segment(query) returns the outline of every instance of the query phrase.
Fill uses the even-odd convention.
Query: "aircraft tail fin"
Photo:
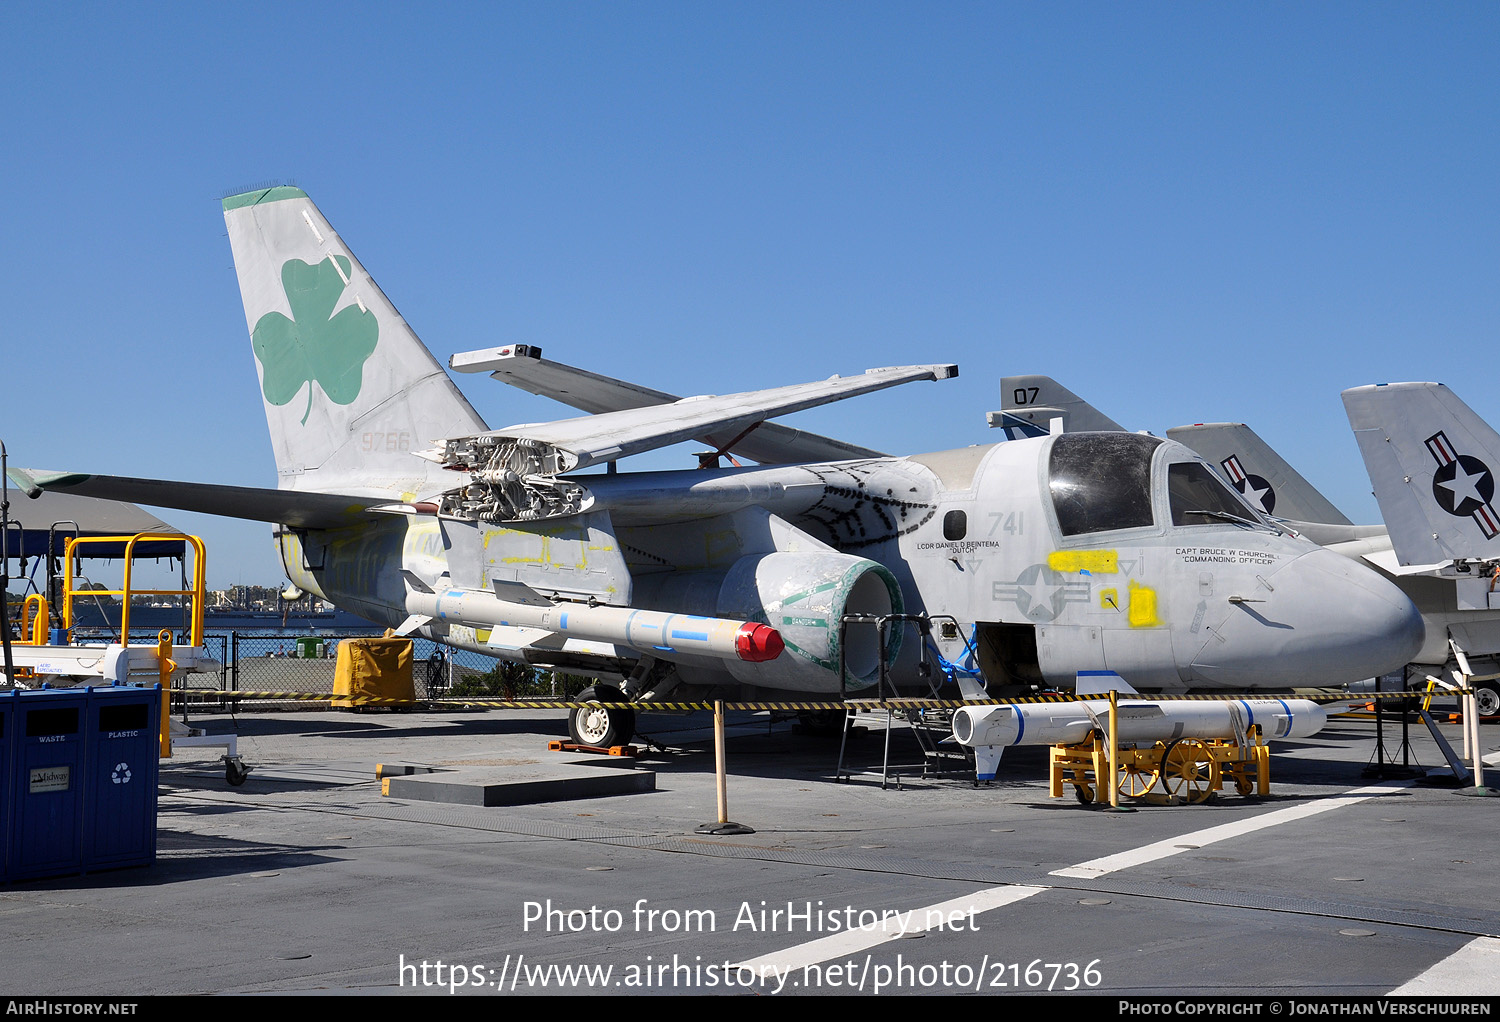
[[[224,198],[223,208],[258,370],[281,489],[394,497],[407,502],[452,486],[452,474],[412,453],[429,448],[435,440],[482,431],[486,425],[304,192],[286,186],[260,189]]]
[[[1167,431],[1168,438],[1188,446],[1212,465],[1248,500],[1267,514],[1292,521],[1350,526],[1351,522],[1314,487],[1272,449],[1247,425],[1240,423],[1200,423],[1195,425],[1175,427]]]
[[[1052,432],[1125,431],[1123,427],[1050,377],[1043,375],[1002,377],[1001,385],[1002,411],[987,413],[987,421],[992,428],[1003,428],[1008,439],[1043,436]]]
[[[1500,464],[1500,435],[1446,387],[1437,383],[1401,383],[1353,388],[1341,395],[1399,562],[1406,565],[1500,556],[1500,515],[1495,506],[1495,477],[1490,466]]]

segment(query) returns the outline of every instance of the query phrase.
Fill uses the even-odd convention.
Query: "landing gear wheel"
[[[569,715],[569,732],[573,743],[599,747],[606,747],[627,744],[634,735],[635,713],[628,705],[595,705],[573,709]],[[608,685],[596,685],[582,691],[574,699],[579,702],[596,701],[600,704],[626,703],[623,693]]]
[[[1213,758],[1206,745],[1197,739],[1179,739],[1167,745],[1162,754],[1160,771],[1162,786],[1166,792],[1189,804],[1205,801],[1213,792]]]
[[[1500,715],[1500,689],[1492,683],[1477,683],[1475,687],[1475,704],[1480,718]]]
[[[242,785],[248,777],[249,770],[239,758],[231,758],[225,757],[225,777],[228,784],[237,787]]]
[[[1138,760],[1123,761],[1117,771],[1117,786],[1119,794],[1133,798],[1142,798],[1155,786],[1160,776],[1160,768],[1146,770]]]

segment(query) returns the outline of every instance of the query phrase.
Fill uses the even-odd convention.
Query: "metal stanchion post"
[[[1108,765],[1109,776],[1108,780],[1109,808],[1105,811],[1116,812],[1135,812],[1134,807],[1121,807],[1119,803],[1118,786],[1119,772],[1118,763],[1119,759],[1118,726],[1118,693],[1114,688],[1109,691],[1108,736]],[[1098,787],[1098,778],[1096,778],[1096,790]]]
[[[1470,761],[1474,787],[1458,789],[1458,794],[1470,796],[1489,797],[1500,796],[1500,791],[1486,787],[1483,780],[1483,758],[1479,730],[1480,722],[1476,694],[1473,688],[1472,678],[1466,674],[1463,681],[1466,692],[1461,700],[1466,756]]]
[[[702,824],[694,830],[699,834],[722,835],[750,834],[755,832],[753,828],[729,821],[727,803],[727,765],[726,761],[724,712],[722,699],[714,702],[714,722],[716,785],[718,818],[716,822]]]

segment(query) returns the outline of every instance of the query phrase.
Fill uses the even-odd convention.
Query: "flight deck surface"
[[[198,993],[515,994],[1104,994],[1122,996],[1500,995],[1500,911],[1493,851],[1500,800],[1460,796],[1451,789],[1361,776],[1374,755],[1373,723],[1341,717],[1312,739],[1274,743],[1269,798],[1221,794],[1205,804],[1109,813],[1047,795],[1045,749],[1011,749],[990,786],[904,771],[899,790],[868,774],[837,783],[838,738],[804,736],[761,715],[734,715],[728,748],[728,817],[755,832],[721,837],[696,832],[718,818],[708,717],[643,716],[640,728],[668,750],[643,754],[655,791],[490,809],[382,796],[376,763],[491,770],[546,764],[546,742],[566,736],[562,711],[475,712],[240,714],[238,749],[253,773],[235,789],[207,750],[187,750],[163,763],[156,865],[0,887],[9,992],[28,995],[153,995]],[[864,717],[871,730],[849,746],[854,764],[879,770],[883,717]],[[1413,721],[1412,753],[1431,772],[1444,763],[1430,737]],[[892,735],[896,761],[917,762],[917,744],[901,729]],[[210,733],[234,727],[230,716],[193,716]],[[1500,743],[1500,730],[1482,728],[1484,752]],[[1462,744],[1457,725],[1443,727],[1452,745]]]

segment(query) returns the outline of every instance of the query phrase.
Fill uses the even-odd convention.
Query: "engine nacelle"
[[[693,613],[766,623],[779,632],[786,647],[776,661],[773,688],[823,695],[836,695],[840,689],[838,676],[840,623],[846,614],[882,616],[903,613],[904,604],[898,582],[886,567],[867,559],[832,551],[820,552],[777,552],[742,556],[728,571],[638,576],[634,592],[640,605],[682,613]],[[845,653],[845,689],[859,692],[877,683],[880,669],[878,633],[873,624],[850,625]],[[767,687],[766,671],[751,662],[722,664],[738,681]],[[899,652],[904,628],[892,627],[887,638],[886,662],[893,665]]]
[[[904,612],[900,587],[889,569],[871,560],[829,551],[813,553],[780,552],[742,557],[726,574],[718,595],[716,614],[735,613],[745,620],[764,622],[779,631],[786,647],[778,662],[779,687],[830,694],[838,692],[839,635],[841,621],[846,614],[887,615]],[[844,655],[846,672],[845,687],[860,691],[877,683],[880,667],[878,634],[874,625],[860,624],[848,627]],[[887,663],[895,663],[904,628],[889,629]],[[765,684],[751,665],[731,665],[731,671],[742,681]]]

